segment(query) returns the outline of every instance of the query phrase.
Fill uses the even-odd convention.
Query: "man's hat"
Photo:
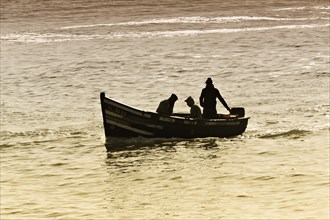
[[[212,84],[213,82],[211,78],[207,78],[206,82],[204,83],[208,84]]]
[[[187,101],[187,103],[192,101],[194,104],[194,101],[192,97],[190,95],[185,101],[186,103]]]

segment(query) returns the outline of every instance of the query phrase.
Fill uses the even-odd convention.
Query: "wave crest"
[[[185,37],[204,34],[226,34],[244,32],[250,32],[265,31],[285,29],[297,29],[314,28],[318,28],[329,27],[330,24],[305,24],[300,25],[287,25],[275,26],[259,27],[237,28],[226,28],[214,29],[202,30],[196,29],[168,31],[156,31],[134,32],[113,32],[109,34],[65,34],[49,33],[45,34],[37,33],[13,33],[9,34],[1,35],[1,40],[3,41],[19,43],[52,43],[69,41],[86,40],[109,40],[113,39],[134,38],[146,38],[169,37]]]
[[[34,137],[45,137],[51,135],[69,136],[86,135],[87,133],[86,131],[78,130],[57,130],[43,129],[39,129],[41,130],[29,131],[14,132],[10,131],[1,131],[0,134],[1,140],[4,140],[12,138],[16,138],[23,137],[21,138]]]
[[[271,132],[273,133],[263,134],[258,137],[261,138],[270,139],[279,138],[288,138],[297,139],[307,135],[313,132],[311,132],[311,131],[295,129],[291,130],[282,132]]]
[[[283,18],[269,17],[247,16],[242,16],[220,17],[206,17],[197,16],[193,17],[178,17],[168,18],[152,19],[140,21],[134,21],[114,23],[100,24],[94,24],[67,26],[59,28],[63,30],[70,29],[85,28],[102,27],[125,26],[136,26],[154,24],[213,24],[234,23],[248,21],[297,21],[316,20],[322,18]]]

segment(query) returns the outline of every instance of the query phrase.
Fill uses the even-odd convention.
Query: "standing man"
[[[216,102],[216,98],[218,98],[224,107],[230,112],[230,108],[222,97],[219,91],[219,90],[214,87],[213,82],[211,78],[208,78],[206,81],[206,87],[202,90],[200,98],[200,104],[203,108],[203,118],[211,119],[212,118],[217,118]]]

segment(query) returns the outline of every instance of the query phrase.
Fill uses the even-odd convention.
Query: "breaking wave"
[[[87,131],[81,130],[57,130],[43,129],[39,129],[41,130],[29,131],[16,132],[8,131],[2,131],[0,132],[1,140],[5,140],[11,138],[20,137],[24,138],[39,137],[44,137],[54,135],[69,136],[86,135],[87,133]]]
[[[258,135],[259,138],[269,139],[280,138],[284,138],[297,139],[312,133],[311,131],[304,130],[292,129],[294,130],[284,131],[274,132]]]
[[[39,129],[41,130],[27,131],[16,132],[10,131],[0,131],[0,149],[11,148],[9,147],[25,146],[23,147],[45,144],[47,145],[50,144],[66,142],[79,142],[82,140],[87,141],[91,140],[95,140],[95,138],[100,138],[97,134],[91,133],[85,129],[63,129],[57,130],[43,129]]]
[[[311,10],[330,10],[330,6],[319,6],[309,7],[304,6],[300,7],[292,7],[282,8],[276,9],[272,9],[272,11],[296,11],[309,10],[313,9]]]
[[[182,37],[205,34],[225,34],[243,32],[252,32],[272,30],[283,29],[293,29],[316,28],[329,27],[330,24],[308,24],[303,25],[287,25],[275,26],[263,27],[241,28],[224,28],[220,29],[198,30],[189,30],[167,31],[158,31],[136,32],[115,32],[108,34],[68,34],[48,33],[44,34],[38,33],[31,33],[27,32],[23,33],[13,33],[0,36],[2,41],[21,43],[49,43],[70,41],[85,40],[95,40],[100,39],[107,40],[111,39],[134,38],[144,38],[167,37]]]
[[[221,17],[205,17],[197,16],[195,17],[178,17],[170,18],[152,19],[141,21],[134,21],[114,23],[102,24],[77,25],[71,26],[67,26],[59,28],[63,30],[68,29],[84,28],[99,27],[125,26],[134,26],[154,24],[211,24],[235,23],[245,21],[296,21],[317,20],[323,18],[284,18],[268,17],[246,16]]]

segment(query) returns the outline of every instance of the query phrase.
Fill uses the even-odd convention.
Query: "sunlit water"
[[[179,1],[138,1],[47,1],[42,4],[38,1],[8,1],[1,1],[1,119],[1,219],[329,219],[329,119],[329,77],[330,73],[329,30],[330,5],[328,1],[245,1]],[[118,101],[143,110],[154,111],[160,100],[167,98],[171,93],[176,93],[179,99],[175,106],[175,112],[189,112],[184,99],[190,95],[197,100],[207,77],[211,77],[230,107],[243,106],[250,119],[247,130],[242,136],[226,139],[213,138],[193,139],[115,139],[112,144],[116,147],[121,146],[122,150],[107,153],[105,149],[99,95],[101,91]],[[218,112],[227,113],[222,106],[218,105]]]

